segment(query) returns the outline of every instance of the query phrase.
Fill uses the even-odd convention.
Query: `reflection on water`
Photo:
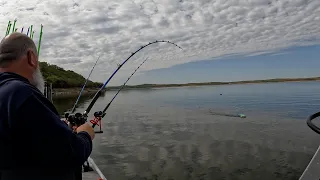
[[[59,114],[62,115],[67,111],[72,109],[78,97],[78,95],[74,96],[68,95],[69,96],[65,96],[59,97],[55,96],[53,99],[53,102]],[[81,96],[79,100],[77,105],[76,110],[85,108],[84,105],[84,103],[88,102],[92,99],[95,94],[94,93],[92,94],[86,94]],[[100,97],[103,98],[105,95],[103,92]]]
[[[310,159],[317,145],[314,134],[306,127],[300,125],[304,124],[297,121],[291,124],[288,120],[284,120],[283,124],[272,121],[268,121],[268,117],[259,117],[263,122],[256,122],[257,117],[251,116],[245,120],[227,117],[217,118],[194,111],[163,108],[155,110],[156,108],[144,107],[143,115],[136,115],[132,113],[126,113],[123,118],[116,114],[109,114],[108,123],[105,124],[104,135],[96,138],[93,156],[103,171],[109,179],[208,179],[297,179]],[[292,133],[291,129],[297,129],[301,126],[301,130]],[[306,143],[305,138],[312,138]]]
[[[303,103],[308,102],[309,111],[316,111],[319,104],[318,90],[320,85],[315,83],[303,84],[304,88],[299,84],[294,83],[289,85],[277,84],[261,85],[229,86],[189,88],[176,88],[142,91],[128,91],[121,93],[107,112],[103,126],[104,134],[97,135],[94,141],[94,149],[91,155],[108,179],[211,179],[298,179],[314,153],[319,144],[319,136],[309,129],[305,122],[305,118],[300,118],[304,108]],[[220,112],[243,113],[248,116],[244,119],[232,117],[214,116],[209,112],[213,109]],[[109,101],[116,92],[107,92],[105,97],[98,100],[92,111],[101,110]],[[79,108],[82,113],[88,102],[84,102]],[[222,91],[224,96],[219,96]],[[273,89],[279,89],[278,93]],[[289,105],[293,103],[297,106]]]
[[[54,104],[59,114],[62,115],[64,114],[64,112],[71,110],[74,105],[75,102],[77,97],[66,97],[62,98],[59,98],[53,99]],[[83,107],[83,103],[88,99],[86,98],[81,98],[79,101],[79,106],[82,107]]]

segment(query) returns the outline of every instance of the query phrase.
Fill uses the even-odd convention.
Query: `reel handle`
[[[93,128],[97,125],[100,120],[101,122],[102,117],[103,119],[103,114],[105,114],[101,111],[98,111],[94,113],[94,118],[95,116],[94,120],[90,120],[90,121],[93,125],[92,126]]]

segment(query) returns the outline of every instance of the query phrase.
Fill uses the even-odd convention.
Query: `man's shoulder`
[[[30,84],[26,83],[26,82],[14,79],[14,80],[7,81],[0,84],[0,100],[1,102],[6,104],[7,108],[9,108],[10,107],[15,109],[21,106],[29,97],[33,96],[37,93]]]
[[[9,81],[4,84],[0,84],[0,101],[4,102],[3,105],[5,104],[5,107],[16,111],[17,110],[23,106],[23,108],[30,108],[29,105],[35,106],[44,107],[51,111],[55,114],[59,114],[58,113],[54,106],[38,89],[27,82],[22,81],[18,80],[13,80]]]
[[[34,91],[30,84],[27,83],[23,81],[19,80],[10,80],[0,85],[0,94],[3,96],[7,97],[11,95],[25,96],[23,97],[25,97],[30,95],[34,93]]]

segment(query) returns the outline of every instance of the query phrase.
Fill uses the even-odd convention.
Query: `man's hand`
[[[86,123],[82,125],[77,128],[76,131],[78,133],[82,131],[84,131],[88,133],[91,137],[92,141],[94,139],[95,135],[94,128],[93,130],[92,126],[87,123]]]

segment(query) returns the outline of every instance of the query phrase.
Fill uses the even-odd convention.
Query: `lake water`
[[[298,179],[309,162],[320,143],[320,136],[307,127],[306,118],[313,113],[320,111],[320,82],[300,82],[298,83],[280,83],[258,84],[169,88],[146,90],[130,90],[121,92],[108,110],[102,124],[104,133],[96,135],[92,156],[105,175],[109,180],[138,179],[159,179],[163,180],[172,179],[178,180],[193,179],[255,180]],[[99,99],[91,112],[102,110],[116,92],[106,92],[104,96]],[[75,99],[55,100],[55,105],[61,113],[67,108],[71,108]],[[247,118],[228,117],[214,114],[226,114],[235,115],[240,113],[245,114]],[[82,113],[88,104],[88,100],[83,100],[78,110]]]

